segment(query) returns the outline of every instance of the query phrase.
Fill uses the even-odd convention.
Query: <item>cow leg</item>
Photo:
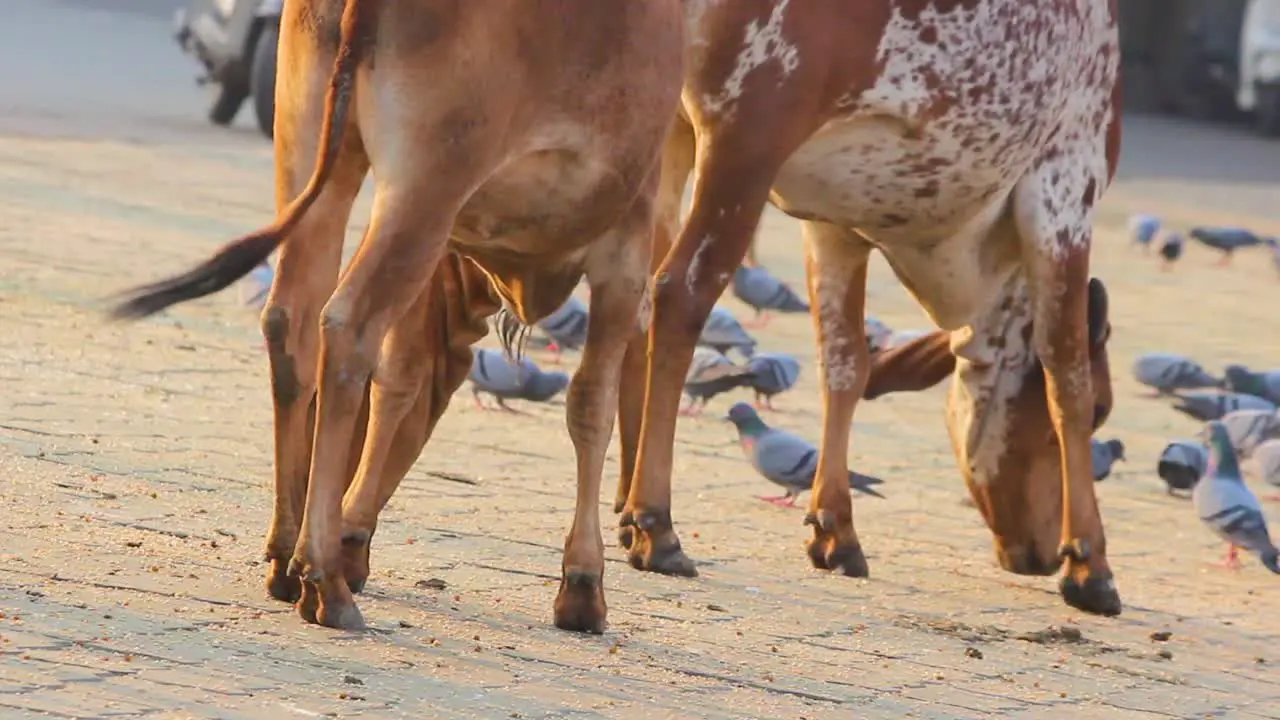
[[[1050,419],[1061,449],[1063,514],[1059,555],[1067,562],[1060,588],[1065,601],[1079,610],[1106,615],[1118,615],[1123,607],[1107,560],[1104,529],[1095,494],[1090,443],[1094,412],[1088,322],[1089,268],[1093,207],[1105,176],[1100,180],[1081,170],[1094,166],[1107,167],[1093,147],[1071,147],[1042,163],[1016,185],[1013,206],[1032,293],[1033,321],[1032,346],[1043,364]]]
[[[854,412],[869,379],[870,360],[864,321],[866,285],[870,246],[853,233],[829,224],[807,221],[803,223],[810,302],[818,343],[818,374],[822,389],[823,429],[818,465],[805,524],[813,526],[813,537],[806,547],[812,564],[819,569],[838,570],[849,576],[867,577],[870,572],[853,524],[848,462],[849,441]]]
[[[577,459],[577,491],[573,523],[566,539],[562,570],[562,582],[554,604],[554,624],[564,630],[603,633],[607,611],[603,589],[604,553],[599,514],[600,492],[605,458],[618,408],[622,364],[637,324],[640,305],[648,284],[654,213],[651,198],[642,196],[624,221],[593,252],[587,263],[587,278],[591,288],[590,316],[600,320],[589,323],[587,342],[567,396],[566,421]]]
[[[373,202],[374,208],[367,238],[342,277],[334,293],[322,311],[316,434],[301,533],[291,564],[303,574],[303,594],[297,609],[304,620],[333,628],[362,628],[363,620],[344,577],[341,547],[342,503],[346,484],[342,474],[350,460],[350,437],[356,430],[356,414],[387,334],[427,288],[443,253],[454,215],[463,202],[463,190],[474,182],[463,167],[441,168],[423,153],[402,153],[374,160],[386,169],[383,181]]]
[[[661,157],[659,189],[656,201],[656,219],[650,264],[651,274],[655,274],[669,252],[674,238],[679,233],[684,190],[695,159],[695,140],[692,128],[683,118],[676,118]],[[618,417],[621,452],[621,469],[614,506],[614,513],[622,513],[629,497],[635,468],[645,404],[645,382],[648,364],[648,327],[640,324],[630,339],[623,364]],[[619,526],[618,539],[624,548],[629,549],[632,541],[632,528],[629,522]]]
[[[299,579],[286,571],[297,540],[307,489],[315,406],[315,389],[321,308],[333,290],[339,270],[346,223],[368,166],[358,134],[348,128],[333,174],[317,200],[280,249],[275,275],[262,315],[262,328],[269,356],[274,422],[274,508],[266,543],[266,557],[270,564],[266,582],[270,596],[291,603],[300,597]],[[300,3],[293,3],[284,11],[279,51],[279,78],[276,86],[275,139],[276,205],[279,212],[300,193],[310,178],[317,153],[324,99],[336,50],[312,21],[300,16]]]
[[[684,381],[698,339],[710,311],[727,286],[735,269],[741,265],[760,219],[777,169],[810,128],[800,126],[805,120],[786,117],[787,127],[775,128],[743,123],[719,123],[700,136],[691,210],[674,245],[657,272],[654,283],[644,415],[634,478],[620,524],[634,526],[629,561],[637,569],[691,577],[698,574],[693,562],[683,553],[671,519],[671,485],[675,432]],[[769,143],[758,142],[761,135],[773,138]],[[738,107],[739,114],[752,112],[748,107]]]
[[[361,592],[369,575],[370,546],[379,514],[421,454],[456,390],[464,383],[472,363],[471,345],[488,333],[485,317],[491,308],[486,286],[474,285],[471,289],[485,294],[476,298],[461,289],[461,275],[467,262],[454,255],[442,261],[429,289],[392,328],[384,342],[379,364],[372,381],[368,439],[360,454],[354,482],[344,496],[342,545],[344,576],[352,593]]]

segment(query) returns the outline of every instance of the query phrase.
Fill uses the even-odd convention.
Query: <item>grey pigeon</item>
[[[561,307],[535,324],[541,330],[553,341],[548,347],[555,355],[553,362],[559,363],[563,349],[578,350],[586,344],[589,322],[589,308],[583,301],[575,296],[571,296]]]
[[[1280,574],[1280,552],[1271,541],[1259,501],[1245,483],[1226,428],[1220,421],[1210,421],[1204,431],[1210,454],[1208,469],[1193,491],[1193,502],[1199,518],[1210,530],[1229,543],[1229,553],[1223,565],[1238,568],[1240,564],[1238,552],[1241,548],[1258,554],[1263,564],[1275,574]]]
[[[1263,481],[1274,487],[1280,487],[1280,439],[1272,439],[1263,443],[1256,448],[1253,456],[1253,460]],[[1280,496],[1274,495],[1263,498],[1271,501],[1280,500]]]
[[[874,316],[868,315],[864,319],[864,330],[870,352],[874,353],[889,349],[892,345],[893,331],[889,326]]]
[[[475,348],[473,352],[473,364],[468,376],[471,382],[473,395],[477,406],[486,410],[480,398],[481,393],[492,395],[501,409],[514,412],[504,401],[510,399],[521,399],[536,402],[545,402],[564,390],[569,384],[569,375],[562,372],[543,372],[529,359],[523,358],[517,363],[512,363],[501,350]]]
[[[1238,410],[1225,415],[1220,419],[1227,428],[1233,446],[1240,458],[1249,458],[1262,442],[1275,438],[1280,438],[1280,414],[1265,410]]]
[[[1205,371],[1201,365],[1188,357],[1172,353],[1155,352],[1142,355],[1135,362],[1133,369],[1134,378],[1139,382],[1154,389],[1159,393],[1169,393],[1175,390],[1189,390],[1220,387],[1222,381]]]
[[[1192,489],[1204,474],[1208,463],[1209,453],[1208,449],[1201,441],[1177,440],[1167,445],[1160,455],[1157,467],[1157,474],[1166,483],[1168,494],[1173,495],[1177,491],[1187,491]]]
[[[1109,476],[1115,462],[1125,460],[1125,447],[1122,441],[1114,439],[1103,442],[1092,438],[1092,465],[1095,482],[1101,482]]]
[[[725,419],[733,423],[739,434],[739,441],[747,458],[755,469],[767,479],[786,489],[785,495],[775,497],[760,497],[760,499],[780,505],[793,506],[799,493],[812,488],[817,468],[819,449],[805,440],[788,432],[768,427],[749,404],[740,402],[731,407]],[[883,483],[881,479],[850,471],[849,479],[850,487],[867,495],[884,498],[870,486]]]
[[[1145,252],[1149,251],[1150,245],[1161,226],[1159,219],[1151,215],[1145,214],[1137,214],[1130,217],[1128,225],[1130,237],[1133,244],[1141,246]]]
[[[1257,372],[1252,371],[1243,365],[1232,364],[1225,367],[1224,375],[1224,388],[1230,391],[1252,395],[1265,399],[1276,404],[1280,404],[1280,369],[1273,369]]]
[[[736,388],[749,386],[754,381],[753,372],[750,368],[738,365],[716,349],[697,346],[684,385],[684,391],[691,399],[690,405],[679,412],[683,415],[692,415],[699,414],[709,400],[720,394]]]
[[[264,261],[252,270],[245,279],[245,285],[242,291],[242,300],[244,304],[260,310],[264,305],[274,281],[275,273],[274,267],[268,262]]]
[[[1160,232],[1159,254],[1162,259],[1162,270],[1166,272],[1170,271],[1177,260],[1181,257],[1185,244],[1185,239],[1182,234],[1172,231]]]
[[[755,391],[757,407],[762,406],[773,411],[772,397],[793,388],[799,377],[801,367],[797,359],[790,355],[779,353],[764,353],[753,356],[746,366],[752,372],[750,387]]]
[[[1238,249],[1264,244],[1265,240],[1256,234],[1243,228],[1227,227],[1195,227],[1190,230],[1189,236],[1208,247],[1219,250],[1223,253],[1218,265],[1226,265],[1230,263],[1233,253]]]
[[[740,300],[755,309],[758,326],[762,327],[769,321],[768,311],[784,313],[807,313],[810,307],[796,292],[762,266],[748,267],[744,265],[739,267],[735,272],[732,281],[732,292]]]
[[[1177,394],[1174,409],[1197,420],[1205,422],[1220,419],[1229,413],[1240,410],[1261,410],[1273,412],[1277,411],[1277,406],[1263,399],[1251,395],[1236,393],[1197,392]]]
[[[748,333],[730,311],[717,305],[709,314],[697,344],[715,349],[725,355],[731,349],[736,349],[748,359],[754,355],[758,341]]]

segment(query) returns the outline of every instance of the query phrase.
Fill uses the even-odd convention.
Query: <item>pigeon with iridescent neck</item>
[[[1280,406],[1280,369],[1273,369],[1255,372],[1245,366],[1237,364],[1230,364],[1225,369],[1225,386],[1228,390],[1239,393],[1244,393],[1265,399]]]
[[[749,462],[762,476],[785,489],[785,494],[777,497],[758,498],[782,506],[793,506],[799,493],[812,488],[818,465],[818,448],[804,439],[787,432],[769,427],[749,404],[741,402],[731,407],[725,419],[734,424],[738,431],[740,444]],[[883,483],[881,479],[849,471],[849,487],[865,494],[884,498],[870,486]]]
[[[1229,544],[1228,555],[1221,565],[1234,569],[1240,567],[1239,550],[1244,549],[1258,555],[1264,565],[1275,574],[1280,574],[1280,553],[1271,540],[1261,506],[1256,496],[1245,484],[1236,455],[1226,428],[1221,422],[1211,421],[1206,426],[1202,436],[1209,447],[1209,462],[1205,475],[1197,484],[1193,492],[1193,503],[1199,517],[1206,526]]]
[[[1121,440],[1114,439],[1103,442],[1093,438],[1091,442],[1093,476],[1096,482],[1100,482],[1108,478],[1114,464],[1119,461],[1125,461],[1125,446]]]
[[[1159,457],[1157,467],[1157,474],[1166,483],[1168,495],[1176,495],[1176,491],[1191,491],[1204,475],[1208,462],[1209,450],[1201,441],[1177,440],[1168,444]]]

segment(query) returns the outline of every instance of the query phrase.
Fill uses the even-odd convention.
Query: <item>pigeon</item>
[[[1280,369],[1273,369],[1260,372],[1253,372],[1243,365],[1231,364],[1225,368],[1223,386],[1229,391],[1257,396],[1273,403],[1280,404]]]
[[[1174,495],[1176,491],[1187,491],[1192,489],[1203,475],[1207,466],[1209,453],[1208,449],[1201,441],[1177,440],[1167,445],[1160,455],[1157,467],[1157,474],[1166,483],[1168,494]]]
[[[1221,419],[1229,413],[1240,410],[1261,410],[1274,412],[1278,409],[1276,405],[1266,400],[1250,395],[1238,393],[1197,392],[1174,395],[1178,399],[1173,408],[1194,419],[1204,422]]]
[[[1278,275],[1280,275],[1280,239],[1274,238],[1268,238],[1265,242],[1271,252],[1273,265],[1276,270]]]
[[[1145,214],[1137,214],[1130,217],[1129,222],[1129,232],[1132,243],[1141,246],[1144,252],[1148,252],[1151,243],[1161,226],[1159,219],[1153,216]]]
[[[737,349],[747,360],[754,355],[757,340],[748,333],[730,311],[716,305],[709,314],[697,344],[715,349],[725,355],[731,349]]]
[[[1162,259],[1162,271],[1169,272],[1172,268],[1174,263],[1181,257],[1185,243],[1185,239],[1183,235],[1174,231],[1160,232],[1159,254]]]
[[[756,327],[764,327],[769,321],[768,310],[783,313],[807,313],[810,307],[797,293],[762,266],[739,267],[735,272],[732,281],[732,292],[740,300],[756,310]]]
[[[494,396],[498,407],[509,412],[517,412],[505,404],[506,399],[521,399],[536,402],[545,402],[566,389],[570,379],[566,372],[543,372],[529,359],[523,358],[517,363],[512,363],[501,350],[487,349],[473,349],[473,364],[468,376],[472,384],[472,390],[476,405],[481,409],[487,409],[481,401],[480,394],[486,393]]]
[[[1166,394],[1176,390],[1188,390],[1221,387],[1222,381],[1205,371],[1203,367],[1188,357],[1171,353],[1155,352],[1142,355],[1136,361],[1133,367],[1133,375],[1137,381],[1156,390],[1158,394]]]
[[[1245,483],[1225,425],[1217,421],[1210,421],[1203,432],[1209,447],[1210,459],[1205,475],[1193,490],[1193,503],[1200,519],[1207,527],[1229,544],[1228,554],[1222,565],[1237,569],[1240,565],[1238,553],[1241,548],[1258,554],[1263,564],[1273,573],[1280,574],[1280,552],[1271,541],[1259,501]]]
[[[561,307],[535,324],[541,330],[552,340],[548,348],[554,355],[553,363],[559,364],[563,349],[580,349],[586,344],[589,321],[589,308],[581,299],[571,295]]]
[[[260,310],[265,305],[267,297],[274,281],[275,270],[271,264],[264,261],[251,271],[245,281],[245,286],[242,292],[242,300],[243,304]]]
[[[1262,480],[1274,487],[1280,487],[1280,439],[1271,439],[1259,445],[1255,450],[1253,456],[1253,461]],[[1263,498],[1269,501],[1280,501],[1280,495],[1271,495]]]
[[[1091,443],[1092,447],[1092,465],[1095,482],[1101,482],[1109,476],[1115,462],[1125,460],[1125,447],[1122,441],[1114,439],[1103,442],[1093,439]]]
[[[748,386],[754,381],[753,370],[736,364],[722,353],[714,349],[705,347],[696,347],[691,365],[687,374],[683,390],[691,399],[689,406],[680,410],[681,415],[698,415],[709,400],[720,394],[736,388]]]
[[[1225,415],[1220,419],[1227,428],[1233,447],[1241,458],[1250,458],[1260,444],[1268,440],[1280,438],[1280,413],[1263,410],[1236,410]]]
[[[868,345],[869,352],[874,353],[886,350],[893,346],[893,330],[887,325],[874,316],[867,315],[864,320],[864,330]]]
[[[1190,237],[1211,248],[1219,250],[1223,253],[1218,265],[1223,266],[1229,265],[1233,254],[1237,249],[1264,244],[1264,239],[1252,232],[1241,228],[1221,227],[1195,227],[1189,231]]]
[[[779,353],[756,354],[747,364],[752,373],[750,387],[755,391],[757,408],[763,407],[773,411],[772,397],[790,389],[796,384],[800,373],[800,365],[797,359],[790,355]]]
[[[749,403],[739,402],[730,408],[725,420],[733,423],[738,431],[740,444],[746,456],[754,468],[767,479],[786,489],[785,495],[775,497],[758,498],[782,506],[794,506],[798,494],[812,488],[817,468],[819,449],[805,440],[788,432],[768,427]],[[850,487],[868,495],[884,498],[871,487],[882,483],[881,479],[850,471],[849,479]]]

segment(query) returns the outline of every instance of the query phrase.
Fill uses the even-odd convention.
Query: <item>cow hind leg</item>
[[[1060,588],[1066,603],[1083,611],[1105,615],[1118,615],[1123,607],[1107,560],[1104,529],[1094,490],[1090,442],[1094,414],[1088,322],[1089,270],[1093,209],[1106,175],[1096,177],[1081,168],[1081,161],[1097,154],[1089,147],[1078,147],[1045,161],[1015,187],[1014,211],[1032,290],[1033,318],[1032,346],[1043,363],[1050,420],[1061,447],[1063,512],[1059,555],[1067,562]]]
[[[684,190],[695,159],[695,139],[692,127],[682,118],[677,118],[664,146],[660,168],[660,182],[656,202],[657,214],[650,261],[650,273],[654,275],[665,259],[679,230]],[[638,325],[630,340],[623,364],[618,416],[621,451],[621,466],[614,506],[614,513],[622,513],[629,497],[637,456],[645,403],[645,378],[648,361],[648,322]],[[634,530],[630,524],[624,523],[619,528],[618,539],[623,548],[630,549]]]
[[[814,527],[807,549],[812,564],[819,569],[836,570],[853,577],[867,577],[870,573],[853,524],[848,462],[849,440],[854,412],[869,379],[870,361],[864,326],[865,297],[870,246],[853,233],[829,224],[807,221],[803,223],[810,302],[818,343],[818,370],[823,402],[823,430],[818,465],[805,524]]]
[[[298,577],[286,571],[299,534],[307,488],[315,409],[315,390],[321,310],[337,282],[347,219],[369,165],[357,132],[348,126],[330,181],[280,249],[276,272],[261,318],[269,358],[274,422],[274,508],[266,542],[266,556],[269,563],[266,584],[269,594],[280,601],[295,602],[302,591]],[[279,55],[279,78],[276,89],[275,143],[276,204],[278,212],[302,192],[311,175],[317,153],[325,94],[333,61],[333,50],[289,9],[285,11]]]
[[[648,285],[653,216],[651,197],[641,196],[623,221],[598,243],[587,263],[587,278],[591,288],[590,315],[601,322],[591,322],[580,366],[574,376],[567,398],[566,421],[577,459],[577,489],[574,518],[566,540],[562,568],[562,582],[554,604],[554,625],[565,630],[600,633],[605,629],[607,608],[603,591],[604,551],[599,514],[600,493],[605,457],[618,409],[622,364],[637,324],[639,307]]]
[[[362,628],[363,620],[345,581],[341,549],[342,503],[347,484],[343,474],[350,463],[351,437],[357,429],[357,414],[386,336],[426,289],[441,257],[452,221],[471,182],[464,172],[445,172],[427,158],[413,154],[387,159],[385,176],[374,199],[369,233],[322,312],[317,414],[310,477],[300,537],[291,563],[303,577],[303,593],[297,610],[304,620],[335,628]],[[396,389],[393,399],[383,386],[380,413],[404,415],[403,388]]]
[[[343,522],[342,545],[344,576],[351,592],[361,592],[369,576],[370,547],[379,514],[420,455],[455,392],[465,380],[472,363],[471,345],[486,334],[488,327],[482,315],[489,309],[488,299],[468,297],[457,280],[465,261],[452,255],[441,263],[429,289],[389,332],[371,387],[371,404],[367,443],[362,447],[354,482],[343,498]]]

